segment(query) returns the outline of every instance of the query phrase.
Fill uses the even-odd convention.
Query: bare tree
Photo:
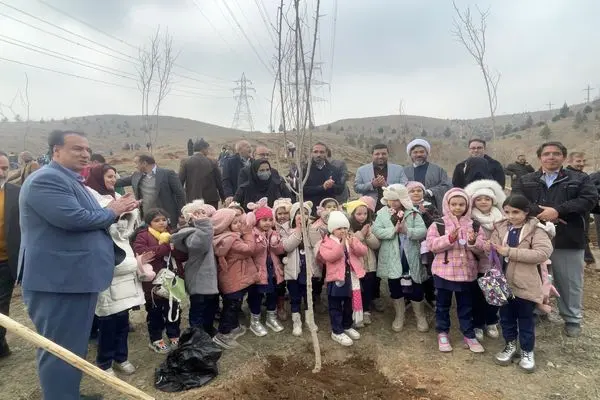
[[[160,27],[158,27],[156,33],[150,38],[148,47],[145,46],[139,49],[138,58],[139,64],[137,68],[138,72],[138,87],[142,95],[141,100],[142,131],[144,131],[147,142],[151,142],[151,137],[149,105],[150,97],[154,82],[154,77],[159,63],[160,39],[159,40]]]
[[[483,11],[476,6],[479,17],[479,21],[475,21],[468,6],[463,12],[458,8],[454,0],[453,1],[453,6],[456,13],[454,20],[454,29],[452,32],[456,38],[467,50],[470,55],[474,58],[482,73],[487,93],[492,127],[493,142],[496,138],[495,115],[497,108],[497,90],[499,81],[501,76],[499,72],[492,73],[489,68],[486,62],[486,42],[487,20],[489,14],[489,10]]]
[[[156,102],[154,112],[156,119],[154,138],[150,141],[152,145],[151,149],[154,149],[156,143],[159,135],[159,125],[160,109],[163,102],[167,95],[170,93],[172,85],[172,77],[171,73],[175,62],[179,54],[173,54],[173,38],[167,30],[162,41],[162,50],[160,52],[157,64],[157,85],[158,83]]]
[[[292,23],[284,16],[283,1],[281,2],[278,26],[278,68],[276,79],[279,85],[280,107],[284,145],[287,149],[287,140],[285,135],[288,121],[296,126],[290,134],[295,137],[297,150],[293,162],[293,166],[297,179],[297,187],[288,186],[297,196],[300,203],[304,205],[304,197],[303,190],[310,171],[304,160],[308,158],[307,150],[312,142],[311,97],[311,82],[317,39],[320,4],[320,0],[317,0],[313,27],[311,48],[305,53],[303,47],[303,26],[311,33],[307,21],[303,21],[300,15],[299,4],[301,0],[294,0],[293,6],[294,16]],[[305,320],[310,329],[315,357],[314,373],[319,372],[321,368],[321,355],[314,315],[312,296],[307,296],[307,302],[308,308],[305,315]],[[313,251],[308,234],[308,218],[300,211],[304,248]],[[307,293],[312,293],[313,260],[307,256]],[[289,33],[293,35],[293,39],[288,41],[292,51],[282,45],[284,19],[289,29]],[[283,78],[284,73],[289,78],[292,74],[294,79],[285,82]],[[310,55],[307,66],[306,54]],[[294,57],[286,57],[287,53]],[[308,146],[304,145],[308,140]]]
[[[10,102],[6,104],[0,102],[0,116],[5,123],[9,120],[8,111],[12,115],[11,118],[16,122],[22,122],[23,120],[22,115],[16,110],[15,102],[19,99],[22,107],[23,107],[26,113],[26,121],[27,125],[25,134],[23,136],[23,150],[26,150],[26,144],[27,138],[30,132],[30,109],[29,86],[28,74],[25,72],[25,84],[24,93],[20,88]]]
[[[26,131],[23,137],[23,150],[25,151],[27,147],[26,142],[30,132],[30,110],[29,87],[29,81],[27,73],[25,73],[25,86],[24,97],[21,91],[20,98],[21,96],[21,101],[26,110]]]

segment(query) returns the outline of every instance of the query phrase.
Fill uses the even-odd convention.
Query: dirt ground
[[[230,400],[235,399],[413,399],[417,400],[472,399],[528,399],[575,400],[600,398],[600,275],[586,270],[585,299],[585,321],[583,335],[577,339],[564,337],[561,324],[544,321],[537,326],[536,360],[538,368],[534,374],[523,374],[516,366],[500,367],[493,364],[493,354],[503,347],[502,340],[485,339],[485,354],[474,354],[460,347],[460,338],[455,318],[451,332],[455,350],[449,354],[438,353],[435,332],[421,334],[416,331],[414,318],[409,308],[406,328],[401,334],[390,330],[393,313],[390,303],[384,313],[374,313],[374,324],[361,330],[363,337],[350,348],[343,348],[331,340],[327,314],[318,314],[319,335],[324,363],[320,374],[312,374],[312,346],[306,329],[303,337],[297,339],[291,335],[291,321],[287,321],[283,332],[258,338],[249,333],[239,340],[242,347],[224,353],[220,361],[220,376],[206,387],[182,393],[161,393],[153,388],[153,373],[164,357],[151,352],[147,346],[148,340],[143,311],[132,312],[131,318],[136,329],[130,336],[130,360],[139,370],[125,380],[159,399],[191,400],[196,399]],[[7,338],[14,354],[0,363],[0,399],[12,400],[41,399],[35,366],[35,352],[32,346],[9,333]],[[87,393],[103,393],[108,400],[124,399],[117,392],[89,378],[84,378],[83,391]],[[18,289],[13,299],[11,317],[31,327]],[[91,344],[88,360],[93,361],[95,357],[95,345]],[[433,324],[433,313],[429,312],[429,319]]]

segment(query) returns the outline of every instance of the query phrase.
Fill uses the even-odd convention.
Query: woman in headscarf
[[[265,196],[268,200],[269,207],[273,206],[274,201],[280,198],[290,198],[290,193],[283,179],[278,175],[272,174],[270,163],[266,160],[262,159],[260,160],[254,160],[251,165],[250,176],[249,180],[240,185],[234,197],[234,201],[242,205],[242,207],[248,212],[247,204],[251,202],[256,202]]]
[[[484,179],[488,179],[492,180],[494,179],[490,171],[490,167],[488,162],[485,158],[481,157],[469,157],[464,163],[464,179],[460,182],[456,182],[453,178],[453,186],[456,187],[463,188],[472,182]]]
[[[117,173],[115,168],[107,164],[99,164],[90,168],[89,173],[85,181],[86,186],[91,190],[90,191],[96,198],[109,196],[115,199],[117,195],[115,191],[115,186],[117,178]]]

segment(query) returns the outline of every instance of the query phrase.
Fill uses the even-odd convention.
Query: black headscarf
[[[490,167],[488,162],[485,158],[481,157],[469,157],[465,162],[464,178],[464,182],[465,186],[475,181],[486,179],[494,179],[490,171]]]
[[[252,186],[254,186],[256,191],[260,193],[263,193],[267,191],[271,183],[273,177],[272,174],[272,169],[271,172],[271,176],[266,180],[260,180],[257,174],[258,170],[262,164],[268,164],[270,169],[271,169],[271,165],[267,160],[261,159],[256,160],[252,161],[250,171],[250,179],[252,182]]]

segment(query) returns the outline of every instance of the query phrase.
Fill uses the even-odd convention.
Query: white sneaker
[[[495,339],[499,338],[499,332],[496,324],[492,324],[494,325],[490,325],[486,326],[485,333],[491,338]]]
[[[266,326],[275,332],[280,332],[284,330],[284,328],[280,323],[277,317],[276,312],[277,311],[267,311],[266,324]]]
[[[340,334],[336,334],[332,332],[331,334],[331,338],[336,342],[343,346],[349,347],[348,346],[353,346],[353,340],[345,333]]]
[[[359,340],[361,336],[359,332],[356,330],[352,328],[351,328],[344,331],[345,333],[350,339],[355,340]]]
[[[116,375],[112,367],[106,370],[103,371],[110,375],[112,376],[116,376]]]
[[[521,369],[528,373],[531,373],[535,371],[535,361],[534,354],[533,350],[532,352],[521,351],[521,358],[519,364],[518,364]]]
[[[483,329],[475,328],[474,330],[476,338],[479,341],[483,341],[484,337],[484,333]]]
[[[250,330],[257,336],[260,337],[266,336],[268,332],[267,331],[265,327],[260,320],[261,316],[260,314],[251,314]]]
[[[118,371],[123,373],[127,375],[131,375],[131,374],[135,373],[136,369],[129,361],[126,361],[122,363],[116,363],[114,364],[114,368]]]
[[[297,337],[302,336],[302,327],[301,314],[299,313],[292,313],[292,319],[293,327],[292,334]]]

